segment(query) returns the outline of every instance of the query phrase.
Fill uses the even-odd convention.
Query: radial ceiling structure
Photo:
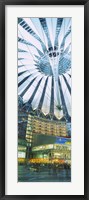
[[[67,119],[71,118],[71,18],[18,18],[18,94],[22,100],[24,105],[28,105],[29,111],[31,107],[33,110],[37,110],[42,113],[46,116],[54,116],[58,119],[61,119],[64,115]]]

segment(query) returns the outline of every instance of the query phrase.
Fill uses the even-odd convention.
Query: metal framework
[[[71,18],[18,18],[18,94],[22,99],[25,106],[28,111],[32,110],[39,111],[39,114],[42,113],[46,116],[50,116],[52,120],[53,117],[60,119],[64,116],[66,120],[70,120],[71,116]]]

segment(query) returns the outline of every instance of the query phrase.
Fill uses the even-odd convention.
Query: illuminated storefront
[[[70,163],[71,165],[71,146],[70,148],[71,142],[68,143],[70,144],[52,144],[37,146],[32,148],[33,156],[33,158],[29,161],[34,162],[42,162],[40,163],[44,162],[43,163],[47,161],[47,163],[55,163],[53,162],[60,163],[62,160],[65,163]]]

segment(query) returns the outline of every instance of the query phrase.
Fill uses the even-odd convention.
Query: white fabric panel
[[[39,75],[36,79],[28,90],[23,97],[23,99],[24,103],[28,101],[29,101],[29,100],[35,89],[35,88],[39,81],[43,76],[41,75]]]
[[[35,27],[39,34],[41,39],[46,46],[47,43],[47,39],[44,38],[44,34],[42,29],[41,24],[39,20],[39,18],[31,18],[31,21],[34,23]]]
[[[24,65],[23,64],[21,60],[18,60],[18,66]]]
[[[61,110],[60,112],[54,105],[54,116],[55,114],[56,118],[61,119],[63,116],[63,111]]]
[[[71,67],[67,72],[68,74],[72,75],[71,71]]]
[[[49,77],[48,79],[48,83],[46,89],[43,103],[42,107],[42,111],[46,116],[50,111],[50,105],[51,93],[52,79],[52,77]]]
[[[27,70],[29,74],[29,75],[34,73],[35,74],[39,75],[38,76],[42,73],[38,72],[39,71],[33,68],[29,68],[29,69],[25,67],[21,67],[20,69],[19,67],[19,72],[21,72]]]
[[[52,22],[52,32],[53,38],[53,42],[54,44],[56,33],[56,28],[57,22],[57,18],[51,18]]]
[[[18,73],[22,72],[27,70],[28,72],[28,68],[24,66],[23,66],[19,68],[18,69]]]
[[[39,56],[38,52],[35,47],[30,47],[32,46],[27,45],[28,47],[27,51],[28,49],[28,52],[17,52],[20,53],[24,53],[24,54],[29,56],[29,58],[35,58],[35,55]],[[23,46],[21,49],[23,50]],[[23,45],[23,44],[22,43],[22,45]],[[34,55],[34,56],[33,57],[33,55]],[[25,45],[25,46],[26,46],[26,45]]]
[[[66,29],[66,22],[64,18],[63,20],[60,32],[58,40],[59,42],[59,49],[64,37],[70,26],[70,22],[71,23],[70,21],[68,25]],[[67,44],[66,46],[68,46]],[[70,35],[70,34],[69,33],[69,35]],[[67,37],[68,37],[68,36],[67,35]],[[71,37],[70,36],[70,38],[71,38]],[[70,42],[71,42],[71,41],[70,40]],[[66,44],[66,43],[65,42],[65,44]]]
[[[18,78],[18,83],[23,80],[23,79],[29,75],[29,72],[26,72],[24,73],[20,76]]]
[[[38,56],[39,56],[38,52],[36,48],[29,45],[28,44],[29,52],[34,59],[36,54]]]
[[[24,39],[28,41],[38,48],[40,50],[43,52],[42,47],[39,41],[33,36],[28,32],[21,26],[18,24],[18,30],[22,36],[22,39]]]
[[[60,46],[64,37],[65,31],[65,23],[64,18],[61,26],[61,28],[60,33],[58,37],[58,42],[59,48],[60,50]]]
[[[29,70],[32,70],[33,68],[33,70],[38,68],[32,63],[29,64],[24,66]]]
[[[33,110],[38,108],[38,107],[42,94],[45,83],[45,82],[47,78],[47,76],[44,76],[37,91],[35,96],[32,102],[32,106]]]
[[[18,49],[21,49],[26,51],[29,52],[29,49],[27,44],[21,43],[19,40],[18,45]]]
[[[38,27],[36,30],[35,23],[32,22],[31,18],[23,18],[24,20],[35,33],[40,37],[38,30]],[[34,19],[35,19],[35,18],[34,17]]]
[[[54,45],[54,41],[53,32],[54,28],[52,22],[52,18],[46,18],[46,21],[49,33],[50,38],[52,45],[53,47]]]
[[[57,84],[55,82],[54,80],[54,112],[55,116],[59,119],[63,116],[63,111],[62,110],[60,111],[58,110],[57,105],[61,105],[62,107],[62,101],[61,100],[59,87],[55,85]],[[58,93],[59,97],[57,97],[57,91],[58,89]],[[60,102],[58,102],[59,99]],[[57,87],[58,87],[58,88],[57,89]]]
[[[48,43],[47,38],[44,31],[42,27],[41,26],[43,37],[44,38],[43,41],[47,49],[48,49]]]
[[[69,18],[67,26],[65,26],[66,30],[68,30],[71,25],[72,21],[72,18]]]
[[[71,79],[67,73],[64,75],[66,77],[68,84],[69,82],[70,88],[71,86]]]
[[[71,42],[71,32],[70,32],[65,41],[65,43],[64,50],[68,47]]]
[[[32,59],[32,57],[30,53],[28,52],[18,52],[18,58],[23,58],[28,60]]]
[[[27,52],[23,52],[25,53],[23,54],[28,53],[29,56],[33,56],[31,57],[34,58],[36,57],[32,55],[36,54],[34,55],[40,56],[35,46],[33,47],[30,45],[29,45],[22,43],[19,41],[18,44],[18,49],[25,50]],[[18,51],[18,53],[19,53],[19,52]],[[33,53],[34,51],[34,54]]]
[[[23,71],[28,70],[29,72],[29,73],[33,71],[34,72],[38,72],[38,71],[35,66],[34,68],[33,65],[25,65],[23,66],[18,68],[18,73],[22,72]]]
[[[30,65],[28,64],[33,63],[33,59],[29,58],[30,59],[25,59],[21,60],[22,64],[25,65]]]
[[[24,91],[27,86],[28,84],[29,86],[29,83],[37,76],[33,74],[22,84],[21,84],[19,88],[18,87],[18,91],[19,95]]]
[[[65,18],[65,29],[68,30],[68,29],[71,24],[71,18],[69,17],[70,18]]]
[[[68,53],[71,53],[71,45],[70,45]]]
[[[66,105],[68,112],[68,113],[71,117],[71,96],[69,92],[63,77],[61,77],[61,84],[64,97]]]

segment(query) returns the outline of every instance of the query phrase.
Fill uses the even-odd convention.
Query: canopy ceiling
[[[29,104],[29,110],[31,106],[33,110],[38,110],[45,115],[53,115],[59,119],[65,115],[67,119],[71,116],[71,18],[18,18],[18,94],[22,99],[24,104]]]

